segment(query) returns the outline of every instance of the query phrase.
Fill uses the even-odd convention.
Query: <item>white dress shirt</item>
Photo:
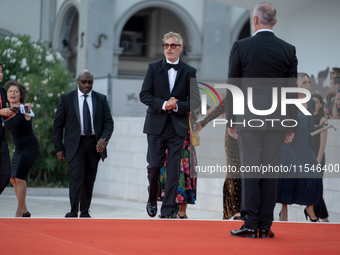
[[[78,87],[78,99],[79,109],[80,119],[81,131],[80,135],[85,135],[84,132],[83,114],[83,107],[85,96],[84,98],[84,93],[81,92]],[[91,125],[92,135],[95,134],[94,130],[93,119],[93,112],[92,95],[92,91],[91,91],[86,95],[88,95],[86,100],[89,107],[90,114],[91,118]]]
[[[173,89],[175,82],[177,74],[177,70],[173,69],[175,68],[171,68],[169,69],[168,70],[169,87],[170,93],[171,93]],[[173,63],[169,61],[166,58],[167,63],[172,64],[177,64],[179,63],[179,59]],[[163,104],[163,105],[162,109],[165,110],[165,108],[166,100]],[[173,110],[176,112],[178,111],[178,107],[176,103],[176,109]]]

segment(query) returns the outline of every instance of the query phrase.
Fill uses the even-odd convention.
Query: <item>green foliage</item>
[[[67,164],[62,164],[57,158],[54,149],[52,131],[55,112],[61,94],[76,88],[76,83],[72,82],[72,75],[63,65],[60,53],[51,51],[47,43],[41,42],[30,42],[30,36],[22,36],[0,38],[0,60],[4,65],[4,72],[3,85],[10,80],[16,80],[25,86],[29,92],[26,102],[33,103],[33,110],[36,116],[33,119],[33,130],[39,141],[40,145],[40,154],[30,172],[28,183],[31,186],[39,186],[43,185],[56,186],[67,186],[69,180]],[[9,146],[11,154],[14,152],[14,145],[9,138]]]

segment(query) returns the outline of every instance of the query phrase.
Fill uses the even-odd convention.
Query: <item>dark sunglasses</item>
[[[168,49],[170,45],[171,50],[172,49],[174,49],[178,46],[181,46],[181,44],[173,44],[175,43],[170,44],[164,43],[166,44],[162,44],[162,45],[164,49]]]
[[[93,84],[93,80],[81,80],[80,82],[84,85],[87,83],[90,85],[91,85]]]

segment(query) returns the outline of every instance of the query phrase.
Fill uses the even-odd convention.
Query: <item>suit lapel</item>
[[[162,67],[166,83],[166,87],[167,89],[165,90],[168,94],[170,98],[170,88],[169,83],[168,72],[166,59],[165,58],[162,62]]]
[[[75,111],[77,118],[79,125],[80,123],[80,116],[79,109],[78,94],[78,90],[75,90],[73,96],[73,104],[74,102]]]
[[[92,100],[93,116],[93,123],[95,123],[96,110],[97,102],[96,104],[97,99],[96,95],[94,91],[92,91]]]

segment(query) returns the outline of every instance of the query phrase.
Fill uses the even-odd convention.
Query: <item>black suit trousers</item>
[[[273,212],[276,202],[277,184],[279,173],[266,173],[262,172],[264,166],[279,166],[281,163],[281,154],[286,132],[280,131],[252,131],[250,132],[241,132],[238,134],[241,165],[243,168],[241,174],[241,216],[245,223],[245,227],[252,229],[256,229],[269,230],[273,220]],[[256,173],[250,171],[258,171],[256,170],[261,170]]]
[[[147,202],[156,203],[159,191],[160,171],[164,164],[166,153],[166,149],[168,149],[167,177],[165,185],[165,192],[161,210],[161,215],[173,215],[175,208],[175,200],[177,192],[177,188],[179,179],[181,159],[184,141],[184,137],[178,136],[176,132],[170,117],[169,115],[165,127],[160,135],[147,135],[148,145],[147,160],[149,164],[147,168],[148,172],[149,188],[149,198]]]
[[[71,207],[71,211],[78,212],[79,210],[79,203],[80,205],[80,212],[88,212],[91,203],[93,188],[97,172],[97,169],[100,158],[100,154],[96,150],[96,146],[97,142],[95,136],[91,136],[88,138],[85,136],[81,136],[79,146],[75,155],[73,159],[69,162],[70,168],[70,179],[69,194]]]

